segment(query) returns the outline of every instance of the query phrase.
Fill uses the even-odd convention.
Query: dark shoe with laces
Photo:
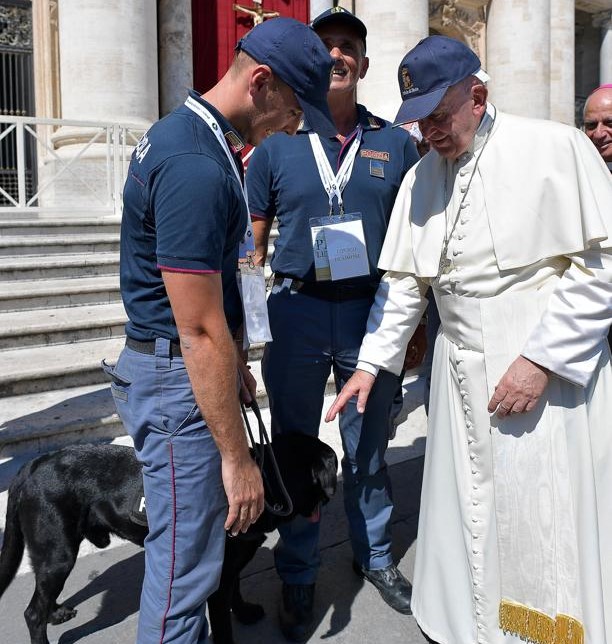
[[[313,622],[314,584],[304,585],[283,583],[282,590],[282,596],[279,608],[280,627],[283,634],[289,641],[296,642],[305,642],[311,634],[311,629]]]
[[[377,570],[368,570],[360,566],[353,560],[353,569],[358,576],[365,579],[374,585],[386,603],[395,610],[403,614],[412,615],[411,606],[412,586],[399,570],[395,564],[391,564],[385,568]]]

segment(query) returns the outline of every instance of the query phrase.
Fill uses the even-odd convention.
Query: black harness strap
[[[287,491],[278,466],[270,441],[269,437],[262,419],[259,407],[254,398],[249,406],[257,420],[259,432],[259,444],[255,441],[246,411],[245,405],[241,403],[241,409],[253,451],[255,460],[261,472],[264,488],[264,503],[267,510],[273,515],[283,517],[289,516],[293,511],[293,503]],[[271,466],[268,472],[264,467],[267,453]]]

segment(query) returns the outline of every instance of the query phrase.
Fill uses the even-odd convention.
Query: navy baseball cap
[[[304,113],[305,118],[312,129],[323,136],[330,137],[338,134],[328,107],[327,98],[332,70],[334,62],[320,39],[310,27],[292,18],[276,17],[257,25],[237,43],[236,50],[242,50],[258,62],[269,66],[276,75],[292,89]]]
[[[399,88],[403,102],[394,121],[395,126],[425,118],[436,109],[449,87],[472,75],[486,83],[490,77],[482,70],[479,58],[468,46],[455,39],[434,34],[422,40],[406,54],[399,66],[398,73]]]
[[[315,31],[320,28],[327,25],[332,24],[344,25],[350,27],[355,31],[366,47],[367,29],[364,23],[352,13],[340,6],[336,6],[328,9],[323,12],[312,21],[311,26]]]

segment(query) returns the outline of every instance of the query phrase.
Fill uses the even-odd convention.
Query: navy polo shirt
[[[316,281],[309,218],[328,216],[329,201],[317,168],[306,125],[294,137],[279,133],[267,139],[256,149],[249,163],[247,174],[250,213],[253,218],[277,218],[279,233],[271,260],[273,272],[312,282]],[[392,128],[390,123],[369,113],[363,106],[358,105],[359,123],[363,130],[362,139],[355,161],[350,179],[342,194],[345,213],[361,212],[371,275],[345,280],[341,283],[379,282],[380,275],[377,265],[395,198],[405,173],[419,159],[415,146],[407,132],[400,128]],[[356,129],[343,143],[337,137],[320,139],[333,171],[337,172],[357,133]],[[334,197],[334,214],[338,214],[337,202]]]
[[[162,270],[190,273],[222,273],[225,314],[230,328],[234,330],[242,323],[242,308],[236,277],[240,241],[245,233],[248,215],[240,184],[221,145],[202,118],[184,104],[153,125],[141,140],[132,155],[124,191],[124,204],[121,231],[121,247],[120,270],[121,292],[129,320],[126,326],[127,336],[144,341],[162,337],[178,342],[178,333],[162,277]],[[238,148],[243,146],[238,134],[218,111],[192,91],[190,97],[207,107],[228,139]],[[240,158],[236,156],[239,172],[243,172]]]

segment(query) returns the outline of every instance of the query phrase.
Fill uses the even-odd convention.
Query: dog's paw
[[[264,618],[265,612],[262,606],[260,605],[247,602],[243,602],[238,606],[233,606],[232,611],[239,622],[244,625],[250,625],[255,623]]]
[[[63,623],[73,618],[77,615],[77,610],[69,606],[63,605],[58,605],[52,612],[48,621],[52,624],[55,625]]]

